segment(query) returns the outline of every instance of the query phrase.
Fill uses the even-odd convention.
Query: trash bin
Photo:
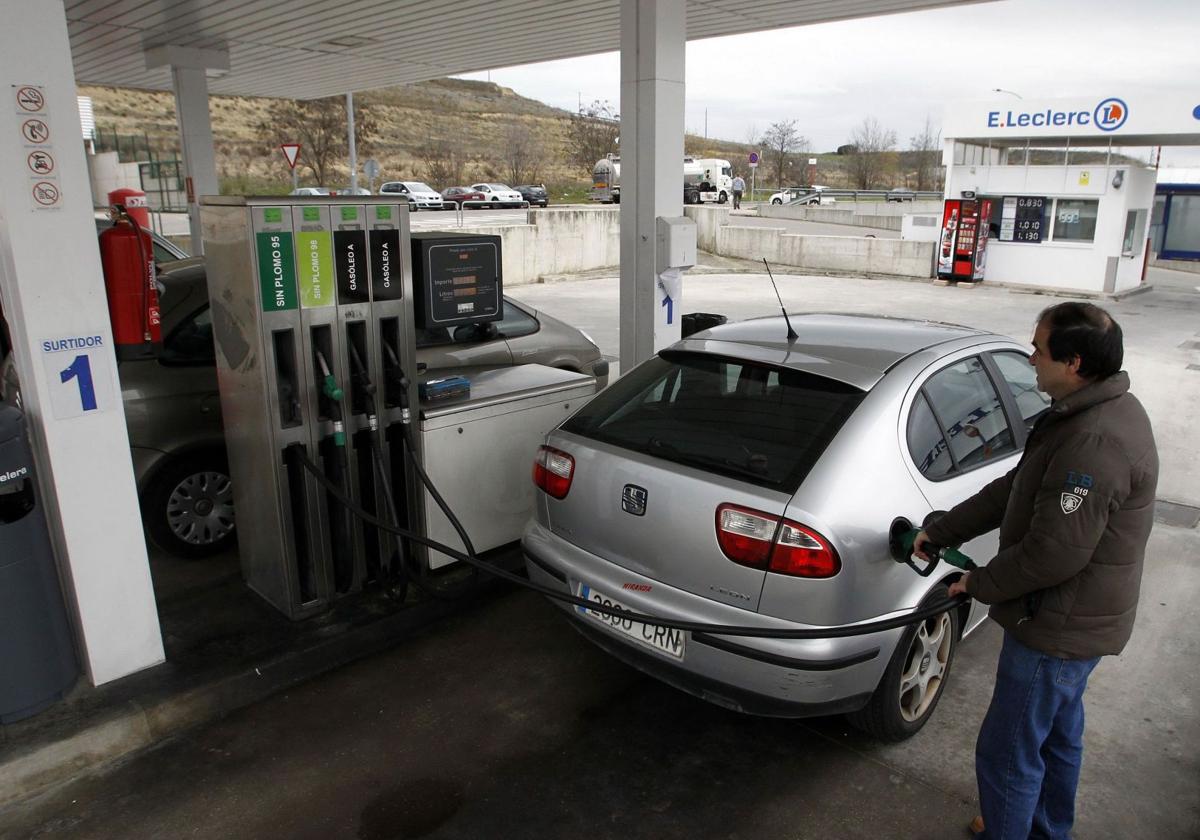
[[[14,406],[0,404],[0,664],[0,723],[8,724],[37,713],[62,697],[79,674],[72,633],[68,623],[43,509],[39,503],[34,468],[22,412]]]
[[[708,313],[687,313],[682,316],[681,325],[681,337],[685,338],[695,333],[727,323],[727,319],[724,315]]]

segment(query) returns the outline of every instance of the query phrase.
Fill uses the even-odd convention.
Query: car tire
[[[728,201],[728,196],[726,192],[722,191],[718,197],[718,204],[724,204]]]
[[[782,205],[782,200],[780,199],[773,199],[771,202],[772,205]]]
[[[614,204],[620,204],[620,198],[619,194],[615,194],[613,197],[612,202]]]
[[[203,451],[180,456],[171,460],[160,469],[147,486],[142,502],[144,524],[152,542],[174,556],[190,559],[202,558],[226,550],[236,541],[232,488],[227,459],[223,452]]]
[[[862,709],[847,715],[848,720],[857,728],[882,741],[895,742],[907,739],[919,731],[931,717],[945,689],[960,635],[960,618],[958,609],[952,609],[904,630],[886,670],[868,704]],[[926,597],[920,606],[925,607],[950,597],[948,587],[939,584]]]

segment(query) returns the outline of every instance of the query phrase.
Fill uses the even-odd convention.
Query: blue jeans
[[[1060,659],[1026,647],[1006,631],[998,663],[996,686],[976,744],[976,771],[985,830],[979,837],[988,840],[1067,840],[1074,821],[1074,804],[1083,753],[1084,709],[1082,701],[1088,678],[1100,658],[1077,660]]]

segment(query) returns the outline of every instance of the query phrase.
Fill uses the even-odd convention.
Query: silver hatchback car
[[[921,578],[889,552],[889,533],[954,505],[1015,466],[1033,423],[1047,407],[1024,348],[1010,338],[952,325],[851,315],[810,314],[791,317],[800,338],[789,342],[780,316],[725,325],[688,337],[625,375],[549,434],[533,468],[540,494],[522,543],[531,579],[586,599],[680,621],[780,629],[817,628],[887,619],[944,598],[958,570],[943,565]],[[986,617],[984,608],[972,603],[911,627],[846,638],[790,640],[661,629],[567,604],[574,626],[605,650],[655,677],[717,704],[748,713],[795,717],[842,713],[874,736],[895,741],[917,732],[931,716],[949,674],[957,642]],[[983,563],[996,553],[996,533],[963,545],[964,552]]]

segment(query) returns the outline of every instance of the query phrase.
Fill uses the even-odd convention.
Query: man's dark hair
[[[1066,302],[1046,308],[1039,316],[1038,324],[1045,323],[1049,331],[1047,345],[1051,358],[1058,362],[1068,362],[1076,356],[1080,358],[1079,376],[1090,379],[1103,379],[1116,373],[1121,369],[1123,361],[1123,335],[1119,324],[1103,309],[1090,303]]]

